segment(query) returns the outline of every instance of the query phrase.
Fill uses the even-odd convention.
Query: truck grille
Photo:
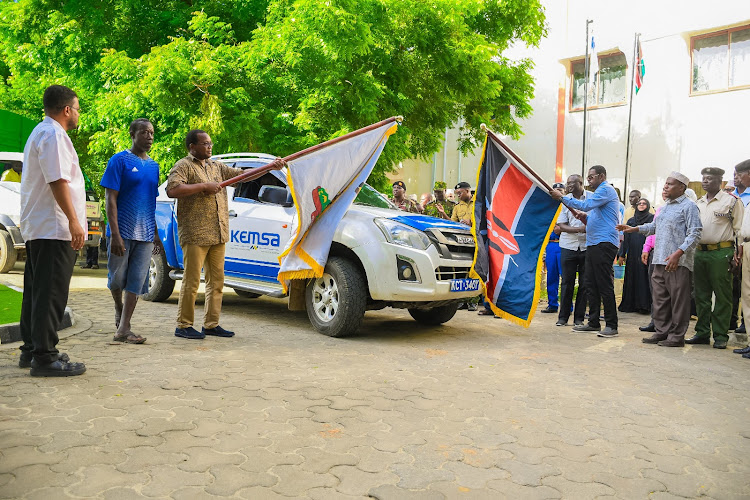
[[[472,235],[470,229],[446,229],[432,228],[424,231],[436,247],[443,258],[454,260],[473,260],[474,255],[475,243]]]
[[[463,279],[468,278],[470,268],[466,267],[462,267],[440,266],[435,270],[438,281],[446,281],[454,279]]]

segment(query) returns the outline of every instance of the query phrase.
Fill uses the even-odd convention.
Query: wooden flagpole
[[[279,169],[281,161],[285,162],[289,162],[337,143],[376,129],[393,122],[402,123],[404,116],[395,116],[341,136],[310,147],[279,160],[278,159],[264,166],[251,169],[248,169],[240,175],[222,182],[220,185],[224,187],[244,181],[256,179],[271,170]]]
[[[553,188],[532,169],[496,135],[483,123],[480,128],[485,131],[488,135],[491,138],[499,144],[519,163],[541,184],[550,192]],[[570,207],[563,201],[561,201],[571,212],[575,216],[579,213],[575,208]]]

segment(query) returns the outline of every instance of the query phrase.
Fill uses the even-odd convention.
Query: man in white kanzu
[[[84,178],[80,168],[77,154],[67,132],[78,127],[80,107],[77,95],[73,90],[58,84],[46,88],[43,98],[45,119],[32,130],[24,149],[24,166],[21,184],[21,229],[26,247],[27,259],[24,274],[24,287],[20,326],[23,342],[19,364],[21,368],[30,367],[31,376],[70,376],[83,374],[86,370],[85,364],[71,362],[66,354],[60,354],[56,347],[59,341],[57,330],[63,318],[77,251],[82,248],[87,236],[85,203],[86,199]]]

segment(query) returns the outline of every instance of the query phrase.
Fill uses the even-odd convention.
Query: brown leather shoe
[[[684,340],[678,341],[663,340],[658,342],[659,347],[660,346],[669,347],[684,347],[685,343]]]
[[[656,344],[662,341],[666,340],[666,337],[658,336],[655,335],[650,337],[642,338],[642,343],[649,344]]]

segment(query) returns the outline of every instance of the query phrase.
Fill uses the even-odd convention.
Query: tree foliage
[[[109,156],[130,145],[126,126],[136,117],[148,117],[157,130],[152,155],[161,165],[164,174],[185,153],[183,139],[189,128],[203,128],[212,135],[215,153],[255,151],[283,156],[396,114],[406,117],[400,132],[391,138],[370,180],[377,188],[384,185],[386,173],[401,159],[427,157],[439,149],[443,130],[463,117],[462,148],[467,149],[481,143],[480,123],[485,122],[494,130],[517,137],[521,131],[516,119],[529,115],[533,86],[529,60],[510,61],[501,54],[513,42],[536,45],[547,30],[540,0],[21,0],[16,2],[0,0],[0,107],[37,119],[41,118],[41,97],[45,86],[58,82],[77,90],[84,113],[73,137],[86,173],[98,181]]]

